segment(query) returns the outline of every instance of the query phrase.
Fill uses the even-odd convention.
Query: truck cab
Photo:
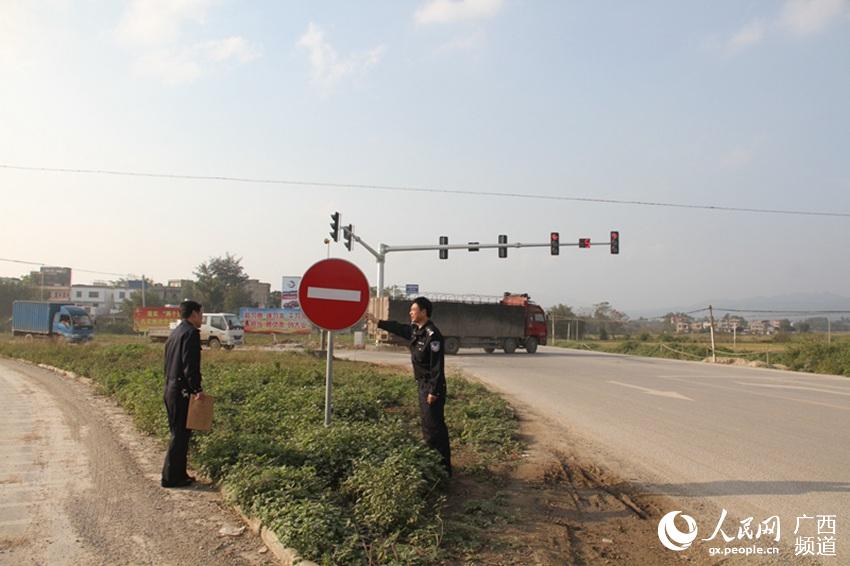
[[[228,313],[204,313],[200,330],[201,342],[206,345],[211,349],[219,349],[223,347],[227,349],[231,349],[238,345],[244,344],[244,328],[239,318],[236,314]]]
[[[67,341],[73,343],[87,342],[93,338],[93,324],[91,319],[86,310],[79,307],[71,306],[63,306],[55,313],[53,317],[51,334],[62,337]]]
[[[538,345],[546,345],[547,341],[548,331],[546,314],[542,307],[532,301],[527,293],[519,294],[513,294],[505,292],[501,304],[523,307],[525,310],[525,335],[522,345],[530,353],[536,352]]]

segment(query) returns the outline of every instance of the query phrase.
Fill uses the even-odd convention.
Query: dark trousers
[[[169,388],[165,391],[164,398],[171,436],[162,471],[162,482],[167,483],[174,483],[179,482],[187,478],[187,457],[191,432],[186,426],[189,402],[189,397],[184,397],[181,390]]]
[[[427,384],[419,383],[419,400],[422,432],[424,440],[428,446],[439,452],[442,457],[442,461],[450,477],[452,473],[451,462],[451,455],[448,430],[445,422],[444,411],[446,399],[446,388],[439,392],[438,400],[429,405],[426,400],[429,393]]]

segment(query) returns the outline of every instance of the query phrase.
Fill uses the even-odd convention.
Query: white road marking
[[[661,391],[616,381],[608,381],[608,383],[615,384],[639,390],[651,395],[659,396],[690,401],[693,401],[693,399],[673,391]]]
[[[788,389],[803,390],[819,392],[828,394],[850,396],[850,392],[839,391],[827,389],[795,385],[774,384],[760,383],[736,382],[740,385],[744,385],[760,387],[775,388]]]
[[[361,298],[361,292],[356,290],[351,290],[316,287],[308,287],[307,293],[307,297],[314,299],[334,300],[352,302],[360,302]]]

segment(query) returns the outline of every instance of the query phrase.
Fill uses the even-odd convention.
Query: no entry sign
[[[302,277],[298,293],[300,305],[306,317],[315,325],[325,330],[334,331],[349,328],[361,318],[367,309],[369,298],[369,288],[367,278],[355,265],[345,260],[334,258],[320,261],[309,268]]]

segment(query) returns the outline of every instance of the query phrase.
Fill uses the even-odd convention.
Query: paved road
[[[135,432],[131,419],[109,399],[93,396],[90,386],[45,370],[7,360],[0,360],[0,543],[0,565],[65,565],[148,564],[152,565],[271,564],[270,554],[257,553],[263,544],[248,531],[237,539],[223,540],[216,535],[223,524],[238,524],[239,520],[222,502],[218,492],[202,486],[194,489],[164,490],[158,484],[163,451],[158,443]]]
[[[794,545],[797,516],[836,515],[837,563],[850,563],[850,378],[615,355],[543,347],[537,354],[491,355],[467,349],[449,359],[449,366],[468,372],[565,428],[570,438],[582,443],[595,458],[619,475],[651,492],[676,496],[699,523],[699,538],[710,537],[720,517],[720,507],[728,510],[731,518],[724,523],[724,533],[737,535],[738,520],[753,515],[755,524],[773,515],[780,515],[783,541]],[[408,355],[402,352],[349,351],[339,354],[359,360],[408,364]],[[803,520],[800,534],[817,536],[814,521]]]

